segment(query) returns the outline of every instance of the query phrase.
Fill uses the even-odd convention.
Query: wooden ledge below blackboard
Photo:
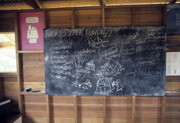
[[[18,51],[18,53],[44,53],[44,50],[30,50],[28,51]]]
[[[46,91],[36,92],[27,92],[23,91],[22,90],[21,95],[46,95],[45,92]]]

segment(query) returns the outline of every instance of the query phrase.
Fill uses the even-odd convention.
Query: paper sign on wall
[[[43,50],[44,48],[44,40],[43,36],[44,22],[44,13],[42,12],[36,12],[34,13],[20,13],[19,16],[20,33],[21,35],[20,34],[21,40],[21,50]]]
[[[166,57],[166,75],[180,75],[180,52],[167,52]]]

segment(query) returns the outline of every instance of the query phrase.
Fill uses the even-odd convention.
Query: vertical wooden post
[[[163,8],[162,13],[163,11],[162,16],[162,26],[166,26],[167,22],[167,6],[166,4]]]
[[[74,117],[75,123],[78,123],[78,108],[77,101],[77,97],[75,94],[74,99]],[[72,11],[72,15],[71,26],[73,28],[75,28],[75,10],[73,7]]]
[[[51,114],[50,101],[50,96],[48,95],[46,95],[46,109],[47,119],[47,123],[51,123]],[[48,12],[44,11],[44,30],[47,26],[47,13]]]
[[[19,53],[18,54],[19,48],[19,44],[20,46],[19,41],[19,26],[18,28],[19,24],[18,24],[19,22],[18,13],[14,14],[16,15],[15,18],[15,39],[16,53],[16,64],[17,72],[17,76],[18,90],[19,90],[18,93],[18,102],[19,110],[23,117],[24,112],[23,101],[23,97],[21,96],[22,86],[22,82],[21,71],[22,73],[21,66],[22,63],[21,62],[21,57]]]
[[[107,26],[105,24],[105,7],[103,5],[102,10],[102,27],[103,27]]]
[[[135,7],[132,7],[131,10],[131,25],[134,26],[135,26]]]
[[[103,123],[106,123],[107,121],[107,117],[106,119],[107,115],[106,102],[106,96],[103,96]],[[102,27],[105,27],[105,8],[103,5],[102,10]]]
[[[166,96],[162,96],[164,97],[161,97],[161,123],[164,123],[165,119],[164,121],[165,118],[166,106]]]
[[[77,97],[78,96],[74,95],[74,113],[75,123],[78,123],[78,108],[77,101]]]
[[[107,103],[106,100],[106,96],[103,96],[103,123],[107,123],[107,119],[105,118],[107,118],[107,114],[106,103]]]
[[[71,26],[73,28],[75,28],[75,9],[73,7],[72,11],[72,15]]]
[[[46,95],[46,102],[47,116],[47,123],[51,123],[51,119],[50,108],[50,96],[48,95]]]
[[[136,106],[136,96],[132,96],[132,123],[135,123],[135,118]]]

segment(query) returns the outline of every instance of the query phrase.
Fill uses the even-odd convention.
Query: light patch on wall
[[[15,42],[15,34],[13,33],[1,33],[0,36],[0,71],[1,73],[8,72],[16,72],[16,57]]]

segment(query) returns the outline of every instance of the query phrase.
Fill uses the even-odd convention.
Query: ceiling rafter
[[[40,4],[39,0],[34,0],[40,9],[41,8],[42,8],[41,4]]]
[[[20,0],[23,2],[35,9],[37,8],[41,8],[40,4],[38,0]]]
[[[170,4],[175,4],[177,0],[170,0]]]
[[[106,6],[105,1],[106,0],[99,0],[100,7],[101,6]]]

